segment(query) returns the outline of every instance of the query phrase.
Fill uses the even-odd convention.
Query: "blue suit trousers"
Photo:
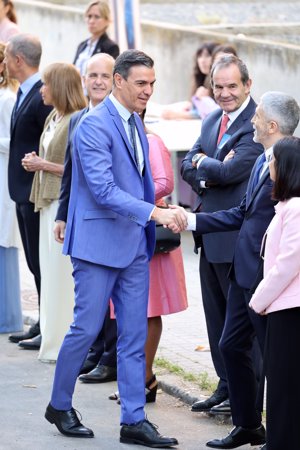
[[[116,316],[118,333],[117,352],[118,387],[121,400],[121,424],[132,424],[145,419],[144,407],[145,403],[145,355],[144,350],[147,333],[147,310],[149,283],[149,268],[145,233],[142,233],[141,242],[136,256],[129,266],[125,268],[116,268],[95,264],[72,257],[74,271],[73,275],[75,283],[75,297],[74,320],[64,340],[58,356],[51,400],[51,405],[58,410],[69,410],[72,406],[72,398],[77,377],[91,346],[101,330],[110,298],[113,300]]]

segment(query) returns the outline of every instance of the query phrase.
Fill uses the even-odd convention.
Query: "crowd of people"
[[[200,249],[199,270],[203,304],[212,359],[219,382],[216,390],[209,398],[192,404],[192,411],[231,415],[234,428],[226,437],[207,442],[208,447],[221,449],[236,448],[246,444],[261,445],[263,450],[298,450],[297,373],[298,365],[295,342],[299,336],[300,280],[299,246],[300,204],[300,139],[292,136],[299,123],[300,110],[295,98],[281,92],[265,92],[257,105],[251,95],[252,81],[246,65],[238,56],[234,46],[204,42],[196,52],[191,100],[163,108],[162,117],[166,119],[203,119],[201,134],[182,162],[181,175],[197,197],[194,213],[166,202],[174,187],[174,176],[169,152],[161,138],[150,131],[144,122],[147,104],[153,92],[155,81],[154,60],[140,50],[128,50],[119,55],[119,46],[106,35],[111,18],[108,4],[101,0],[91,2],[84,12],[90,37],[79,45],[73,63],[51,63],[39,74],[42,47],[39,37],[19,32],[13,2],[0,0],[0,223],[0,333],[10,333],[9,340],[24,349],[38,350],[39,361],[56,363],[52,394],[44,416],[65,436],[91,438],[95,433],[81,423],[72,405],[73,394],[77,378],[84,383],[100,383],[117,380],[119,389],[108,397],[121,405],[121,442],[163,448],[178,445],[177,439],[163,436],[147,418],[144,410],[145,402],[155,402],[158,383],[153,366],[162,331],[162,316],[186,310],[188,303],[181,247],[166,253],[155,253],[155,222],[173,232],[192,231],[196,249]],[[18,249],[22,246],[38,292],[39,321],[23,332],[18,259]],[[262,422],[265,377],[267,381],[267,432]]]

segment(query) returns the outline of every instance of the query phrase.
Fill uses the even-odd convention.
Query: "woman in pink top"
[[[273,197],[280,202],[275,207],[276,213],[268,228],[265,238],[264,277],[258,286],[249,305],[253,309],[260,314],[268,314],[268,321],[264,359],[267,381],[267,450],[299,450],[300,396],[299,381],[300,361],[299,354],[300,332],[300,139],[295,137],[287,137],[277,142],[274,148],[274,156],[270,164],[270,177],[274,182]]]
[[[17,25],[17,19],[15,10],[13,2],[10,0],[0,0],[0,41],[5,43],[14,35],[20,33],[19,29]]]

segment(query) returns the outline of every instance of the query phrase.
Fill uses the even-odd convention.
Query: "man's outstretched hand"
[[[182,207],[175,205],[169,205],[169,208],[160,208],[156,207],[152,214],[151,219],[156,221],[156,222],[165,226],[171,229],[174,233],[178,233],[186,229],[187,223],[187,215],[186,211]]]

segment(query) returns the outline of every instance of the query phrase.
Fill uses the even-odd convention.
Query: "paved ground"
[[[50,395],[54,369],[54,365],[39,362],[36,357],[36,352],[19,349],[15,344],[9,343],[5,335],[0,335],[0,389],[1,423],[0,450],[120,450],[141,449],[146,447],[124,445],[119,443],[119,407],[115,402],[108,400],[107,396],[117,388],[115,382],[98,385],[88,385],[77,383],[74,399],[74,407],[79,410],[83,418],[82,422],[93,430],[95,434],[95,439],[81,439],[67,438],[61,435],[54,426],[49,424],[43,417]],[[178,438],[180,444],[177,450],[204,450],[206,441],[213,438],[226,435],[231,426],[219,423],[203,414],[191,413],[187,405],[162,392],[158,394],[156,403],[147,405],[146,412],[149,420],[158,425],[161,433]],[[247,450],[247,445],[241,450]]]
[[[72,450],[108,450],[129,449],[134,447],[118,443],[119,419],[119,408],[116,403],[108,400],[108,395],[116,389],[116,382],[99,385],[87,385],[77,382],[74,400],[74,407],[79,409],[83,417],[83,423],[95,431],[95,439],[79,440],[62,437],[55,427],[43,419],[44,411],[49,400],[55,365],[42,363],[37,360],[37,352],[22,350],[15,344],[9,343],[6,335],[0,335],[0,399],[2,423],[0,441],[0,450],[49,450],[55,448],[59,450],[67,449]],[[207,340],[200,297],[198,270],[198,257],[192,253],[192,241],[190,233],[184,233],[183,238],[183,246],[186,276],[190,306],[186,312],[164,318],[164,331],[158,355],[182,367],[187,371],[195,373],[208,372],[210,376],[214,376],[207,345]],[[171,392],[171,396],[160,390],[155,404],[147,405],[146,412],[150,420],[158,424],[162,433],[177,437],[180,443],[178,450],[204,450],[206,441],[213,438],[225,436],[231,428],[230,421],[225,424],[204,414],[191,413],[188,405],[175,398],[174,394],[188,401],[200,397],[203,392],[194,384],[158,368],[157,372],[158,378],[166,392]],[[32,321],[36,316],[36,297],[31,276],[27,269],[22,253],[20,259],[24,315],[27,321]],[[202,346],[207,351],[194,351],[198,346]],[[250,450],[250,446],[243,446],[241,450]]]

